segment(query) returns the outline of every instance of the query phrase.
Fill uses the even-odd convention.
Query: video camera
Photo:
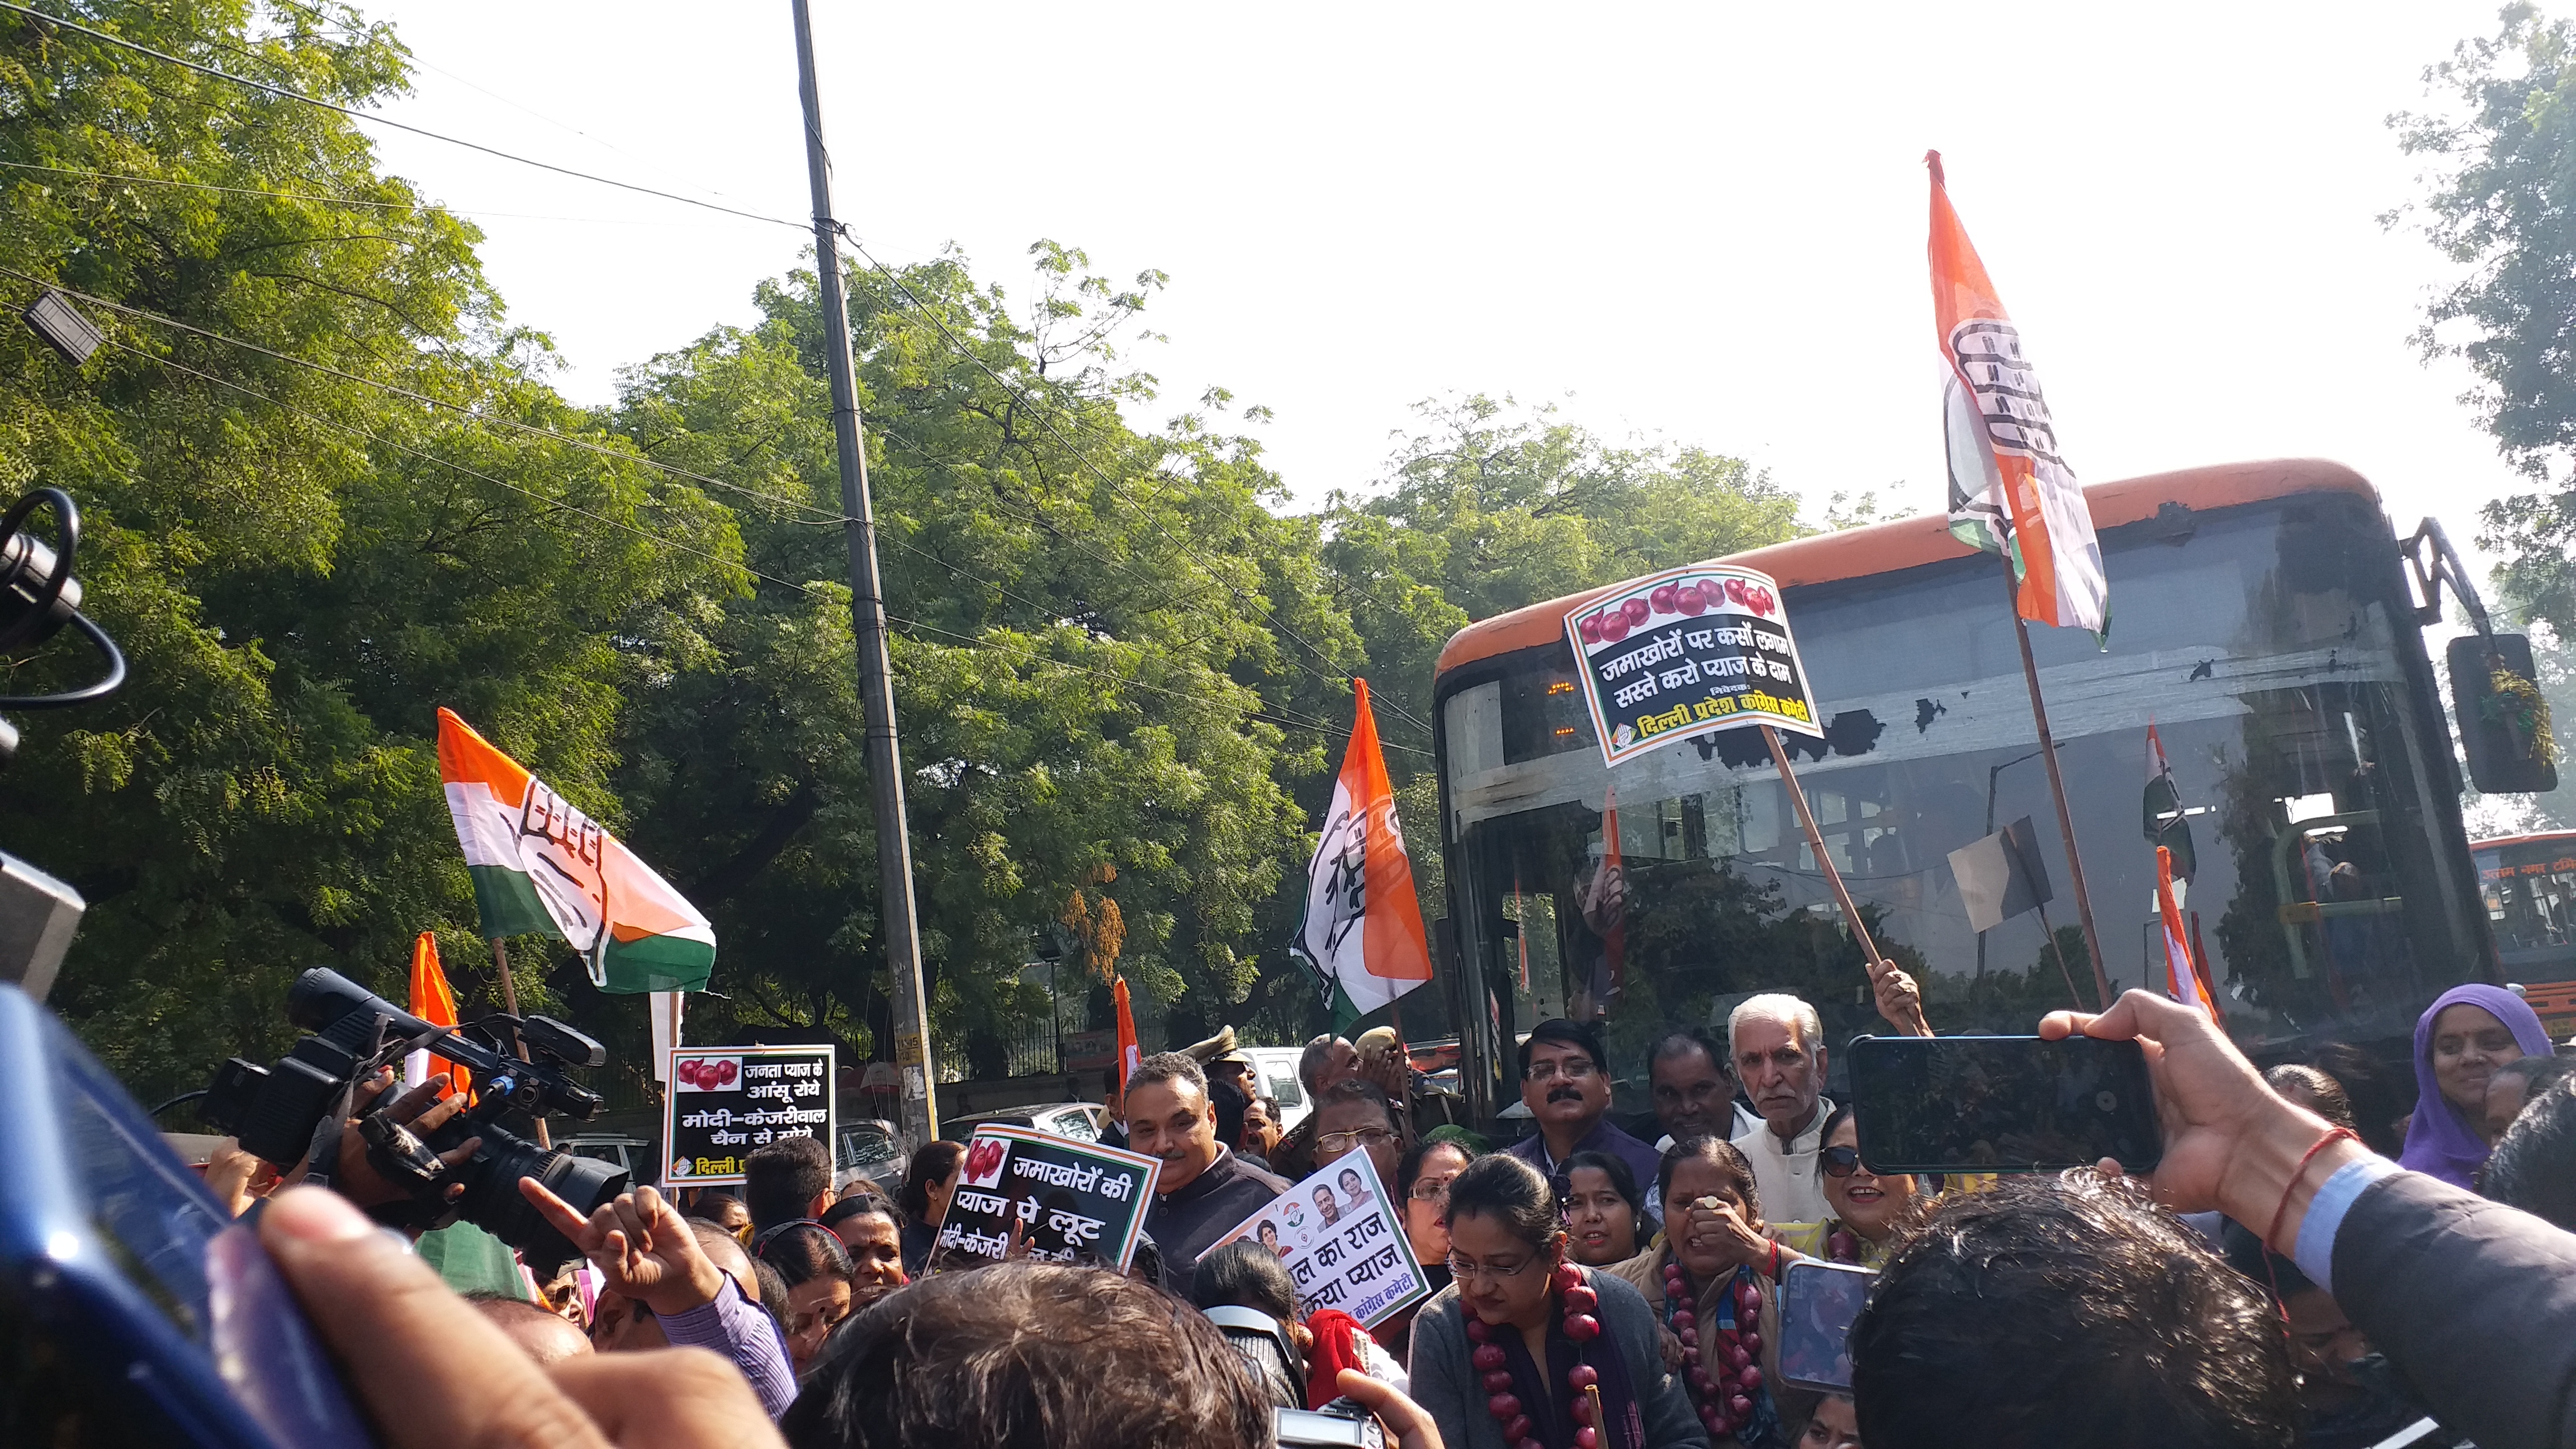
[[[288,993],[289,1018],[310,1033],[270,1068],[236,1057],[220,1066],[202,1104],[201,1113],[257,1157],[289,1167],[308,1157],[326,1121],[346,1112],[350,1089],[407,1052],[424,1048],[472,1072],[474,1103],[422,1139],[382,1114],[390,1092],[360,1124],[373,1166],[412,1194],[416,1206],[404,1221],[427,1227],[451,1211],[520,1250],[541,1274],[579,1254],[520,1193],[518,1179],[532,1177],[586,1215],[626,1189],[626,1169],[537,1144],[535,1123],[548,1112],[586,1120],[602,1106],[602,1098],[568,1079],[563,1067],[603,1065],[605,1049],[583,1033],[548,1017],[493,1015],[451,1031],[430,1025],[328,969],[302,972]],[[435,1156],[478,1136],[482,1145],[453,1169],[440,1165]],[[462,1183],[463,1195],[449,1203],[447,1188]]]

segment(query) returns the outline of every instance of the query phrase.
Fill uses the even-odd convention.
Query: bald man
[[[479,1291],[464,1295],[483,1316],[501,1330],[519,1350],[540,1367],[550,1367],[570,1358],[592,1354],[593,1347],[580,1328],[537,1304],[491,1292]]]

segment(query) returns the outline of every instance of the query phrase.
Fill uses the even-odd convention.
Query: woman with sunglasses
[[[1915,1206],[1919,1190],[1916,1178],[1906,1174],[1877,1175],[1860,1162],[1853,1110],[1845,1104],[1829,1117],[1821,1138],[1820,1167],[1824,1194],[1833,1212],[1825,1227],[1825,1256],[1835,1261],[1876,1268]]]
[[[1740,1150],[1719,1136],[1695,1135],[1668,1148],[1658,1165],[1657,1190],[1664,1209],[1665,1241],[1615,1270],[1644,1296],[1651,1311],[1680,1346],[1681,1374],[1693,1411],[1719,1448],[1786,1449],[1787,1436],[1769,1388],[1776,1371],[1777,1306],[1774,1285],[1781,1270],[1800,1256],[1767,1237],[1751,1165]]]
[[[1573,1154],[1564,1161],[1564,1195],[1570,1239],[1569,1256],[1583,1266],[1611,1268],[1638,1255],[1648,1220],[1634,1176],[1625,1162],[1610,1154],[1586,1151]]]
[[[1570,1263],[1556,1194],[1535,1168],[1506,1154],[1477,1158],[1449,1184],[1450,1286],[1429,1302],[1413,1325],[1411,1394],[1431,1415],[1450,1449],[1681,1449],[1706,1442],[1679,1381],[1664,1361],[1654,1320],[1634,1289],[1614,1275]]]

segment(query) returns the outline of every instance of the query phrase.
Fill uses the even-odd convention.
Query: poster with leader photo
[[[982,1266],[1020,1255],[1036,1261],[1095,1264],[1126,1271],[1153,1197],[1160,1161],[1152,1157],[1016,1126],[995,1124],[979,1127],[967,1147],[958,1182],[928,1265],[931,1272]]]
[[[1403,1230],[1399,1204],[1389,1199],[1366,1152],[1353,1151],[1321,1168],[1220,1238],[1217,1245],[1250,1236],[1281,1259],[1294,1282],[1301,1316],[1336,1308],[1372,1328],[1432,1292]]]
[[[684,1047],[670,1048],[666,1062],[670,1087],[664,1098],[665,1185],[676,1186],[743,1182],[747,1157],[753,1150],[791,1137],[816,1137],[829,1149],[834,1145],[835,1049],[831,1044],[790,1046]]]
[[[1690,737],[1758,723],[1809,736],[1823,736],[1774,580],[1759,571],[1726,565],[1691,565],[1658,573],[1615,588],[1564,615],[1566,635],[1587,682],[1584,693],[1606,764],[1614,766]]]

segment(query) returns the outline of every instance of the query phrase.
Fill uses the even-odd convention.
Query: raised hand
[[[1872,960],[1869,967],[1877,1010],[1882,1017],[1901,1034],[1923,1037],[1935,1035],[1923,1013],[1919,986],[1910,975],[1884,958]]]
[[[603,1204],[588,1218],[533,1178],[521,1177],[519,1191],[602,1275],[602,1288],[643,1303],[658,1315],[684,1312],[712,1302],[722,1288],[723,1275],[701,1249],[683,1217],[653,1188],[646,1185]]]
[[[689,1349],[580,1356],[546,1371],[527,1359],[488,1319],[440,1283],[433,1271],[335,1195],[317,1188],[295,1188],[278,1195],[261,1218],[259,1237],[382,1431],[387,1449],[606,1449],[775,1449],[781,1443],[768,1416],[740,1374],[711,1354]]]

